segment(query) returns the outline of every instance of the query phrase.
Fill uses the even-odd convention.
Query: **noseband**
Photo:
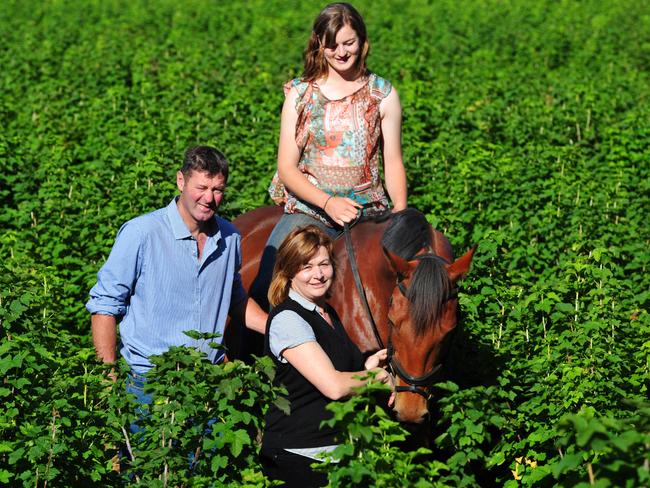
[[[437,364],[428,372],[421,376],[413,376],[406,372],[399,361],[395,358],[392,340],[392,332],[395,327],[394,323],[388,318],[389,332],[388,343],[385,347],[370,309],[365,292],[361,282],[351,237],[350,226],[346,223],[344,227],[345,242],[348,256],[357,290],[362,302],[367,316],[380,349],[387,348],[387,362],[394,376],[401,378],[408,386],[395,386],[395,393],[408,392],[418,394],[428,401],[431,396],[431,389],[442,367],[442,363]],[[449,264],[445,259],[432,253],[415,256],[416,260],[429,259],[434,259],[444,264]],[[403,296],[407,296],[408,290],[403,281],[403,277],[398,274],[396,284]],[[456,296],[456,290],[448,299]]]
[[[431,389],[437,378],[438,373],[442,367],[442,363],[435,365],[432,370],[421,376],[412,376],[405,371],[399,362],[394,356],[394,352],[392,344],[389,336],[389,342],[387,347],[388,351],[388,363],[393,375],[402,379],[408,386],[403,386],[395,385],[395,393],[406,392],[415,393],[420,395],[428,401],[431,396]]]

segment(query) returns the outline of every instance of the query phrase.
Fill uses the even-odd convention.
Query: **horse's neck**
[[[385,335],[386,319],[389,298],[394,284],[390,281],[391,274],[380,243],[385,225],[370,222],[359,224],[352,229],[352,237],[356,261],[363,288],[374,320],[382,335]],[[330,301],[341,317],[343,323],[349,335],[363,352],[377,349],[377,340],[356,285],[352,269],[352,263],[346,249],[344,235],[335,243],[335,248],[337,263],[337,280],[334,286],[332,297]]]
[[[441,232],[431,227],[433,253],[443,258],[449,262],[453,262],[453,251],[450,243],[446,236]]]

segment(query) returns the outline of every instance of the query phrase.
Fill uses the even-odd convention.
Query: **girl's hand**
[[[387,358],[387,349],[381,349],[366,359],[364,366],[366,370],[369,370],[377,367],[384,362]]]
[[[360,204],[349,198],[345,197],[330,196],[324,205],[323,209],[330,218],[336,223],[342,227],[345,223],[349,223],[355,220],[358,216],[359,212],[362,207]]]

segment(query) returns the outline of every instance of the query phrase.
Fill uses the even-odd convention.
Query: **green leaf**
[[[10,472],[6,470],[2,469],[0,469],[0,483],[3,483],[8,484],[11,480],[13,478],[13,474]]]
[[[572,470],[576,469],[583,464],[583,456],[579,452],[574,454],[565,454],[563,458],[557,463],[553,467],[553,474],[556,479],[563,473]]]

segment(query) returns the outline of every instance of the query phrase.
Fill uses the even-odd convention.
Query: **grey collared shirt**
[[[310,325],[298,314],[289,310],[285,310],[276,315],[269,326],[269,344],[272,354],[283,363],[287,362],[282,354],[284,350],[292,348],[308,342],[316,341],[314,333]],[[317,305],[290,288],[288,296],[306,309],[312,311],[317,309]]]

